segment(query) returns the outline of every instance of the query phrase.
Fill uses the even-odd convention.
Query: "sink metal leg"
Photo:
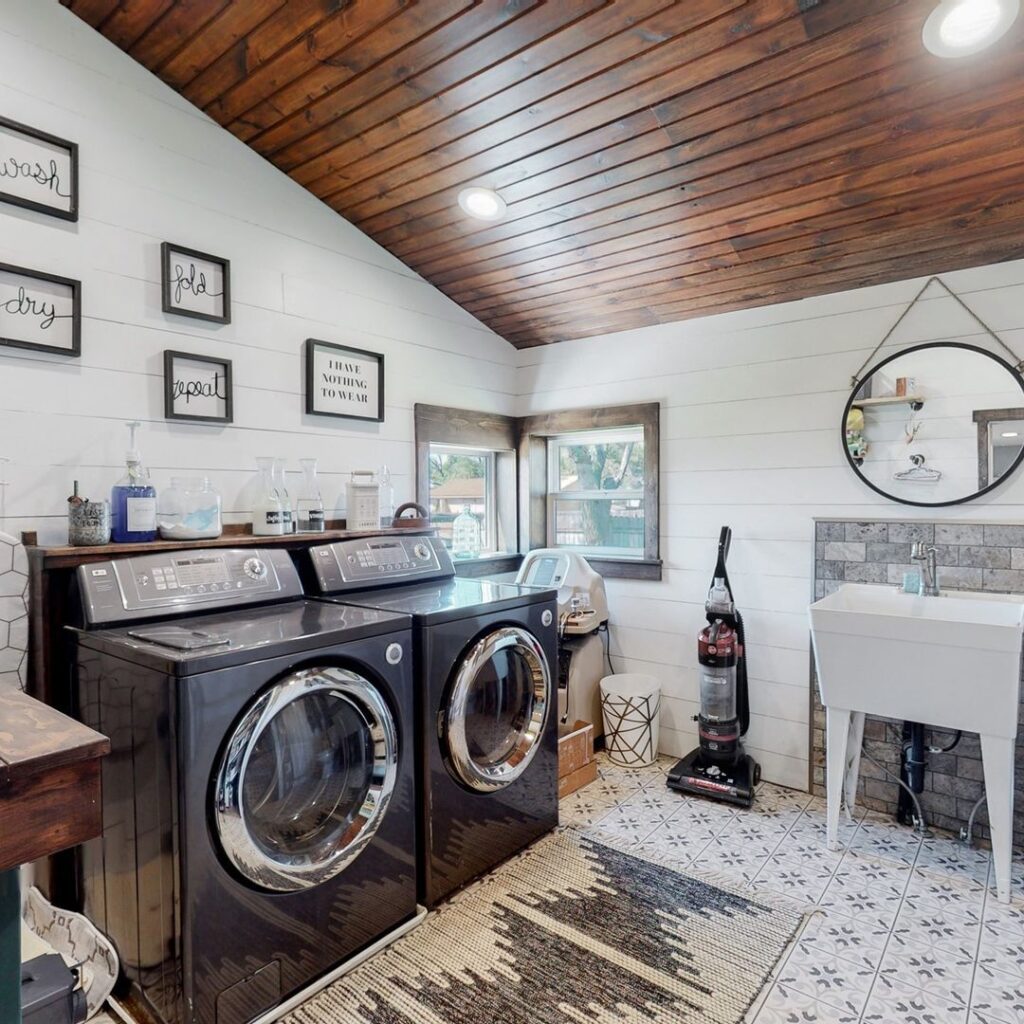
[[[1000,903],[1008,903],[1010,899],[1015,757],[1015,740],[1007,738],[982,735],[981,740],[984,780],[992,844],[997,896]]]
[[[827,707],[826,712],[826,757],[827,819],[827,848],[834,850],[838,848],[838,828],[843,789],[847,765],[847,754],[850,730],[851,711]]]
[[[849,734],[845,774],[844,796],[846,808],[851,814],[855,806],[865,722],[866,715],[862,712],[852,712],[851,717],[851,724]]]

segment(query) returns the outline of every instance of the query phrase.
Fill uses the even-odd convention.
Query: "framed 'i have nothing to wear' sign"
[[[382,354],[307,338],[305,349],[306,379],[306,414],[383,422],[384,418],[384,358]]]

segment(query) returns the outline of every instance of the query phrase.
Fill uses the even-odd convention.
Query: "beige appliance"
[[[525,557],[516,579],[519,585],[557,589],[559,620],[559,720],[561,724],[582,720],[593,724],[595,738],[603,735],[599,682],[606,673],[604,665],[604,648],[598,631],[606,625],[609,615],[604,580],[579,553],[559,548],[544,548],[531,551]]]

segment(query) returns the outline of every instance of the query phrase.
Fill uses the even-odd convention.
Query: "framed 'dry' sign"
[[[76,144],[0,116],[0,201],[71,221],[78,220],[78,148]]]
[[[230,300],[230,265],[229,260],[164,241],[161,246],[162,286],[162,308],[164,312],[226,324],[231,321]]]
[[[384,355],[373,352],[330,343],[310,338],[305,345],[306,381],[306,413],[380,422],[384,421]]]
[[[81,312],[80,308],[81,286],[79,281],[7,264],[0,264],[0,344],[79,357],[81,346]]]
[[[233,418],[232,361],[177,351],[164,350],[164,378],[165,418],[198,422],[231,423]]]

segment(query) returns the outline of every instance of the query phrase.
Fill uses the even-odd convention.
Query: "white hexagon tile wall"
[[[27,667],[28,629],[27,607],[28,567],[25,549],[18,540],[0,531],[0,687],[25,688]]]

